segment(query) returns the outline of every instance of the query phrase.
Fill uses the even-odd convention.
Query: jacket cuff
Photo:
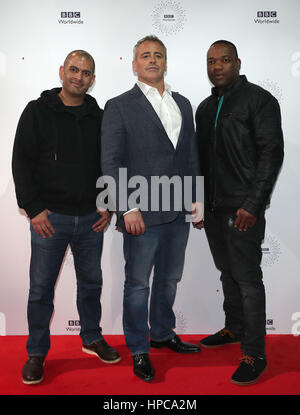
[[[41,201],[35,201],[28,204],[26,204],[23,208],[26,212],[29,218],[31,219],[46,209],[44,205]]]
[[[254,203],[249,200],[245,200],[245,202],[240,207],[247,211],[249,213],[255,216],[257,216],[259,212],[261,207]]]

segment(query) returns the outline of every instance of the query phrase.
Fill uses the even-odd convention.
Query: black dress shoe
[[[180,336],[175,335],[173,338],[162,342],[158,342],[151,340],[150,345],[154,348],[159,348],[166,347],[178,353],[186,353],[184,354],[192,353],[196,353],[201,351],[200,347],[196,345],[184,342],[183,343],[179,337]]]
[[[24,366],[22,372],[22,379],[23,383],[28,384],[37,384],[43,381],[43,369],[45,362],[44,363],[45,356],[29,356],[29,357]]]
[[[151,381],[154,377],[154,370],[150,360],[148,354],[138,354],[133,356],[134,374],[141,379],[146,382]]]

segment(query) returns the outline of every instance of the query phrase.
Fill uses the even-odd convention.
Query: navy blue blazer
[[[166,212],[160,202],[158,210],[151,212],[151,176],[166,176],[170,178],[174,176],[179,176],[183,182],[184,176],[191,176],[193,185],[193,200],[195,196],[195,177],[200,175],[200,167],[191,104],[186,98],[176,92],[172,92],[172,96],[180,109],[182,117],[182,125],[176,148],[175,149],[154,109],[136,83],[132,89],[108,101],[105,106],[102,123],[101,152],[101,164],[103,175],[112,176],[117,184],[116,190],[117,196],[116,201],[117,225],[124,228],[123,213],[133,207],[127,204],[125,208],[119,205],[119,190],[124,191],[124,183],[119,183],[119,168],[126,168],[128,180],[134,176],[143,176],[148,186],[148,211],[140,209],[146,226],[156,225],[173,221],[179,213],[171,198],[170,210]],[[127,190],[128,198],[138,187]],[[183,192],[182,193],[182,211],[184,211]]]

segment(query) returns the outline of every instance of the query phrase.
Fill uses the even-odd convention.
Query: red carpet
[[[203,349],[199,354],[191,355],[179,355],[166,349],[151,349],[151,359],[156,371],[156,377],[151,383],[144,383],[132,374],[132,359],[122,336],[105,336],[106,340],[119,351],[122,357],[122,361],[112,365],[104,364],[96,357],[85,354],[81,350],[81,342],[79,336],[51,336],[51,348],[46,361],[44,372],[44,380],[41,384],[29,386],[22,383],[21,378],[22,367],[27,357],[25,346],[26,342],[26,336],[8,336],[0,337],[0,365],[1,369],[0,390],[0,395],[184,395],[300,395],[300,337],[289,335],[268,335],[266,339],[268,368],[257,384],[250,386],[237,386],[230,383],[230,378],[237,366],[240,355],[240,345],[229,345],[221,349]],[[197,343],[204,336],[196,335],[184,335],[180,337],[186,341]]]

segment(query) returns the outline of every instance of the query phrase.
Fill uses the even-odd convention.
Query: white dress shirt
[[[157,89],[138,80],[137,84],[146,97],[153,107],[158,116],[161,121],[170,140],[175,148],[177,144],[181,128],[182,118],[180,110],[172,95],[171,89],[170,85],[165,83],[165,90],[161,96]]]

